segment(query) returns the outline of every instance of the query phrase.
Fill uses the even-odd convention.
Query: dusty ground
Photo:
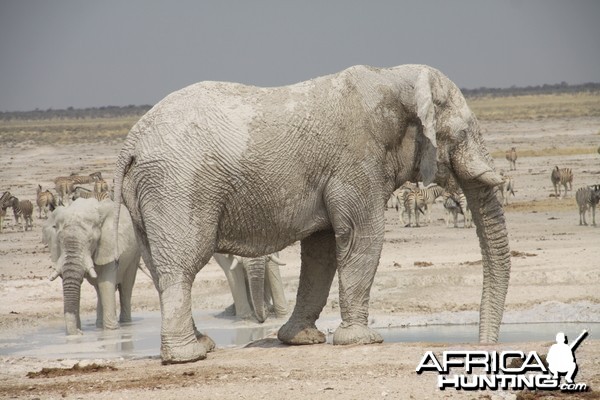
[[[205,360],[187,365],[161,366],[158,357],[132,360],[94,360],[100,368],[91,367],[92,360],[83,360],[79,369],[70,369],[78,360],[0,356],[0,397],[9,398],[163,398],[311,398],[514,398],[516,393],[438,391],[435,374],[417,375],[414,371],[425,351],[453,349],[517,349],[545,353],[552,342],[551,336],[547,342],[514,343],[485,347],[474,344],[386,343],[380,345],[337,347],[328,344],[308,347],[286,347],[269,338],[250,347],[218,349]],[[518,192],[506,209],[513,265],[505,322],[574,321],[600,322],[600,228],[580,226],[573,193],[563,200],[551,197],[550,171],[555,165],[572,167],[575,172],[574,188],[600,182],[600,157],[596,154],[566,154],[548,157],[520,157],[513,175]],[[375,325],[476,322],[481,290],[481,260],[475,230],[446,228],[441,205],[436,205],[433,225],[417,228],[400,227],[395,211],[387,211],[386,240],[371,297],[371,323]],[[35,210],[34,231],[24,232],[14,227],[10,210],[0,239],[0,340],[21,335],[32,328],[62,318],[62,294],[60,281],[47,281],[51,260],[40,240],[42,223]],[[119,142],[38,147],[27,143],[4,147],[0,153],[0,189],[34,201],[37,183],[48,189],[55,176],[100,170],[110,182]],[[482,123],[489,149],[494,152],[516,146],[518,150],[597,147],[600,143],[600,118]],[[213,262],[198,274],[194,288],[194,309],[223,309],[232,302],[222,270]],[[597,398],[600,387],[600,332],[593,332],[577,350],[578,381],[585,382],[594,390],[585,398]],[[299,271],[299,244],[282,251],[281,257],[288,263],[281,269],[290,306],[294,303]],[[151,281],[140,273],[134,291],[134,312],[159,310],[158,298]],[[83,289],[82,312],[91,313],[96,302],[90,286]],[[333,317],[338,315],[336,282],[323,315]],[[497,167],[508,170],[508,162],[503,157],[496,159]],[[41,376],[27,377],[27,373],[43,372]]]

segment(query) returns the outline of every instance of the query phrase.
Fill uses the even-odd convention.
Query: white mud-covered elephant
[[[285,264],[280,261],[278,253],[252,258],[220,254],[214,254],[214,258],[224,271],[230,287],[234,301],[233,307],[235,315],[241,318],[254,318],[261,323],[265,321],[270,313],[274,313],[276,317],[284,317],[287,313],[287,303],[284,292],[279,266]]]
[[[381,335],[367,327],[369,295],[383,245],[385,204],[392,192],[407,180],[462,187],[472,210],[483,258],[483,290],[480,313],[480,341],[496,342],[509,281],[510,257],[503,210],[494,193],[494,187],[502,182],[484,145],[478,122],[457,86],[438,70],[423,65],[406,65],[390,68],[355,66],[338,73],[284,87],[264,88],[224,82],[201,82],[172,93],[151,109],[131,130],[118,157],[115,175],[116,209],[122,201],[129,209],[145,262],[154,277],[162,308],[161,355],[163,363],[186,362],[206,358],[207,346],[196,338],[191,309],[191,289],[195,276],[215,252],[255,257],[273,253],[301,240],[301,272],[295,307],[288,322],[278,331],[278,339],[287,344],[323,343],[326,336],[314,326],[326,302],[334,274],[338,271],[341,323],[334,333],[333,344],[371,343],[382,342]]]
[[[94,287],[97,294],[97,313],[96,326],[105,329],[115,329],[119,327],[117,319],[115,294],[118,285],[120,308],[119,322],[131,322],[131,296],[140,259],[140,253],[134,233],[130,216],[125,207],[120,213],[118,239],[115,238],[114,227],[115,204],[109,200],[99,202],[95,199],[77,199],[68,207],[59,207],[53,211],[43,228],[43,241],[49,246],[52,260],[55,264],[55,270],[50,276],[51,281],[61,275],[63,289],[65,322],[67,335],[81,334],[80,307],[81,285],[85,277]],[[119,243],[118,268],[115,262],[114,253],[116,246],[115,239]]]

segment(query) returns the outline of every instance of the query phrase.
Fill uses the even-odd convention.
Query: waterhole
[[[136,313],[131,323],[122,324],[121,329],[110,331],[95,328],[95,315],[82,318],[83,335],[65,336],[63,320],[53,321],[28,333],[10,338],[0,339],[0,355],[23,356],[51,359],[137,358],[158,356],[160,347],[160,313]],[[204,312],[193,314],[198,327],[215,341],[218,347],[242,346],[250,342],[268,337],[275,337],[277,330],[286,319],[270,320],[263,324],[247,321],[241,321],[231,317],[215,317],[218,313],[213,314]],[[476,343],[478,339],[478,325],[429,325],[419,326],[380,328],[376,329],[383,337],[385,342],[427,342],[450,343]],[[564,332],[568,338],[576,338],[585,328],[590,332],[590,339],[600,332],[600,323],[538,323],[502,324],[499,342],[555,341],[556,332]],[[338,324],[331,320],[326,323],[333,326]],[[330,331],[327,336],[330,343],[332,336]]]

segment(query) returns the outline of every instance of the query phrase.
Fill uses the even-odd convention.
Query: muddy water
[[[160,313],[156,312],[135,313],[132,323],[123,323],[119,329],[110,331],[95,328],[95,315],[82,317],[82,327],[83,335],[65,336],[64,320],[56,320],[29,333],[22,336],[8,339],[0,339],[0,355],[28,356],[51,359],[70,358],[82,359],[99,358],[133,358],[158,356],[160,347]],[[205,313],[194,313],[194,319],[198,327],[215,341],[219,348],[240,345],[272,335],[286,321],[282,319],[260,325],[254,322],[236,320],[234,317],[222,317],[217,313]]]
[[[91,316],[82,319],[83,335],[65,337],[63,320],[58,320],[20,337],[0,340],[0,355],[25,356],[49,359],[91,359],[155,357],[159,356],[160,340],[160,313],[137,313],[133,321],[114,331],[104,331],[95,327],[95,317]],[[212,314],[204,312],[193,315],[197,325],[216,342],[219,348],[244,345],[252,341],[273,336],[286,319],[270,320],[261,325],[247,321],[239,321],[232,317],[222,317],[217,313]],[[473,343],[478,341],[478,325],[430,325],[377,329],[387,342],[429,342],[452,343]],[[534,324],[504,324],[501,329],[500,342],[554,341],[557,332],[564,332],[568,338],[575,339],[585,328],[590,332],[589,337],[600,337],[600,323],[538,323]],[[331,341],[331,333],[327,341]]]

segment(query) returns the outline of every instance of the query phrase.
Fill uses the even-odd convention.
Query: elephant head
[[[112,202],[99,202],[94,199],[78,199],[68,207],[59,207],[53,212],[43,228],[43,241],[49,246],[52,260],[55,264],[55,269],[49,278],[53,280],[61,275],[64,298],[64,313],[67,335],[81,334],[80,309],[80,297],[81,285],[84,277],[93,284],[97,276],[95,265],[103,265],[113,262],[114,237],[112,233],[114,211]]]
[[[424,143],[421,149],[419,172],[425,184],[434,181],[441,185],[451,189],[457,185],[463,189],[472,213],[472,217],[477,229],[483,262],[483,290],[480,308],[480,342],[496,342],[502,317],[509,279],[511,262],[505,220],[502,206],[496,197],[494,187],[503,183],[502,176],[496,172],[491,156],[484,145],[478,122],[457,86],[440,72],[431,68],[423,67],[418,69],[414,87],[414,102],[415,112],[420,122]]]

